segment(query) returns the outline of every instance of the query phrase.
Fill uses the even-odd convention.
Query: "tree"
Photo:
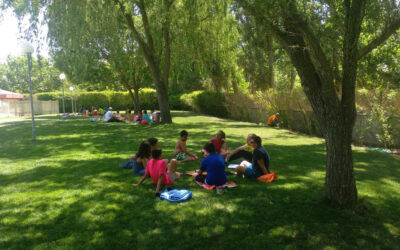
[[[101,2],[97,1],[89,1],[67,2],[54,2],[47,7],[47,22],[49,26],[48,36],[50,37],[52,54],[60,68],[69,75],[71,80],[77,82],[105,83],[109,88],[115,87],[122,87],[128,90],[136,112],[140,109],[139,90],[150,82],[148,69],[145,65],[145,62],[142,54],[139,50],[138,45],[132,38],[129,31],[127,31],[125,21],[117,8],[111,8],[107,11],[99,11],[103,6]],[[65,32],[66,29],[71,32]]]
[[[26,57],[13,57],[9,56],[4,64],[0,64],[0,88],[11,91],[22,93],[29,93],[29,86],[27,72],[27,61]],[[33,90],[35,93],[39,92],[52,91],[58,90],[62,84],[58,77],[60,73],[52,64],[53,63],[48,60],[39,56],[39,58],[32,58],[32,66],[31,77]]]
[[[400,27],[400,18],[393,9],[385,9],[380,1],[353,0],[335,1],[266,1],[236,0],[242,7],[257,19],[258,23],[271,32],[288,54],[300,77],[303,89],[308,98],[322,130],[325,139],[327,152],[326,161],[325,195],[327,199],[336,204],[343,205],[355,203],[358,198],[353,169],[353,164],[351,144],[352,140],[352,130],[356,119],[355,92],[358,61],[382,43]],[[342,45],[340,50],[341,66],[337,67],[338,60],[331,60],[333,48],[337,48],[337,43]],[[362,34],[363,25],[367,20],[375,25],[374,33]],[[360,44],[360,35],[372,37],[366,44]],[[377,18],[370,13],[391,13]],[[335,91],[335,81],[340,87],[340,94]],[[336,73],[341,69],[341,75]]]

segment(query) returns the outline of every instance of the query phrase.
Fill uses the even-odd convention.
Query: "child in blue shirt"
[[[204,149],[208,154],[208,156],[202,160],[201,166],[199,170],[196,170],[196,173],[192,176],[194,181],[204,182],[209,185],[219,186],[223,185],[227,182],[225,170],[225,165],[223,157],[219,154],[215,152],[215,148],[213,143],[208,143],[204,145]],[[207,174],[204,178],[203,172],[207,171]]]

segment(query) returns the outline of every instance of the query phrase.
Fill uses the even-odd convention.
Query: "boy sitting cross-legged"
[[[186,130],[182,130],[180,133],[180,138],[175,147],[174,155],[176,155],[174,157],[177,161],[182,162],[198,160],[199,159],[197,155],[193,153],[187,151],[186,146],[186,142],[188,137],[188,133]]]
[[[177,165],[177,161],[173,158],[167,165],[167,160],[162,160],[162,151],[163,150],[159,149],[152,150],[152,155],[153,159],[148,162],[146,169],[145,174],[140,180],[137,184],[132,184],[133,186],[137,186],[141,184],[147,177],[151,177],[156,187],[155,193],[159,192],[162,185],[167,186],[165,185],[170,185],[177,179],[181,176],[182,173],[176,172]]]

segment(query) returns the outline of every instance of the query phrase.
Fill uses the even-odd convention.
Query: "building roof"
[[[0,89],[0,99],[23,99],[24,97],[24,95],[22,94],[12,92]]]

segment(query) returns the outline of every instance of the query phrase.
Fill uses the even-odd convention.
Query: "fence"
[[[15,117],[29,115],[31,114],[31,108],[30,101],[16,101],[10,102],[4,101],[0,101],[0,117]],[[54,114],[59,113],[59,106],[58,101],[34,101],[34,111],[35,115]]]
[[[322,133],[313,111],[280,110],[280,120],[282,126],[291,130],[322,137]],[[385,147],[384,143],[377,137],[382,137],[382,133],[376,121],[369,122],[371,116],[369,115],[357,114],[356,122],[353,128],[353,132],[352,139],[354,143],[363,145],[372,146]],[[266,124],[268,119],[267,110],[260,108],[254,107],[252,108],[248,108],[246,121]],[[391,116],[391,122],[392,126],[389,132],[393,138],[393,148],[400,148],[400,117],[396,116]]]

